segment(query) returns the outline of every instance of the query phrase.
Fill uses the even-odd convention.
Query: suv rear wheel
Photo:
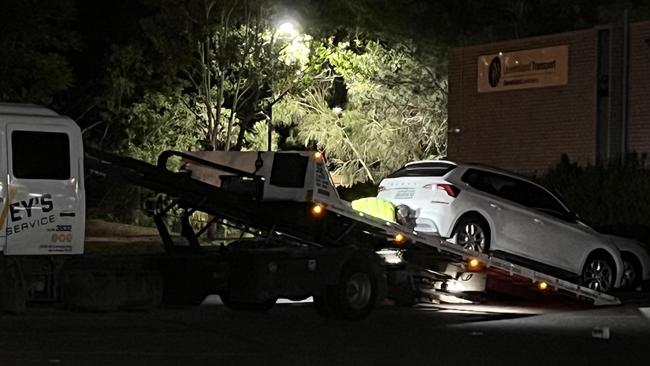
[[[455,242],[456,244],[461,246],[465,249],[484,253],[488,251],[489,247],[490,229],[483,219],[477,216],[471,216],[462,218],[457,224],[454,232]]]

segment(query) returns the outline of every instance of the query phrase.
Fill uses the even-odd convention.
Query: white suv
[[[508,172],[484,166],[437,160],[411,162],[380,182],[378,197],[388,200],[397,205],[404,204],[416,211],[416,231],[436,233],[468,249],[483,252],[489,252],[512,260],[554,271],[569,278],[578,278],[581,283],[595,290],[608,291],[615,287],[633,287],[650,277],[650,255],[639,243],[625,239],[600,234],[582,222],[557,197],[541,186],[529,180]]]

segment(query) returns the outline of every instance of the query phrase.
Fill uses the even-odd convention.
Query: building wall
[[[558,162],[562,154],[567,154],[571,159],[583,164],[596,162],[596,121],[597,29],[582,31],[461,48],[451,49],[449,59],[449,136],[448,159],[488,164],[527,174],[544,171]],[[560,86],[482,93],[477,92],[477,64],[479,56],[559,45],[569,45],[569,57],[568,84]],[[643,87],[648,88],[648,82]]]
[[[630,25],[629,48],[629,75],[628,118],[627,138],[628,144],[628,151],[633,151],[641,153],[650,153],[650,22],[643,22]]]

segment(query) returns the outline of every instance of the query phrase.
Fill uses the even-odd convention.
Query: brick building
[[[449,58],[449,140],[448,157],[455,160],[488,164],[523,173],[542,172],[557,163],[563,153],[581,164],[617,159],[626,152],[650,153],[650,22],[632,23],[628,27],[608,26],[573,32],[452,49]]]

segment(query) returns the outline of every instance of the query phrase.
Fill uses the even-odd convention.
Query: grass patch
[[[86,237],[127,237],[150,236],[158,236],[158,230],[155,228],[111,222],[98,219],[91,219],[86,221]]]

